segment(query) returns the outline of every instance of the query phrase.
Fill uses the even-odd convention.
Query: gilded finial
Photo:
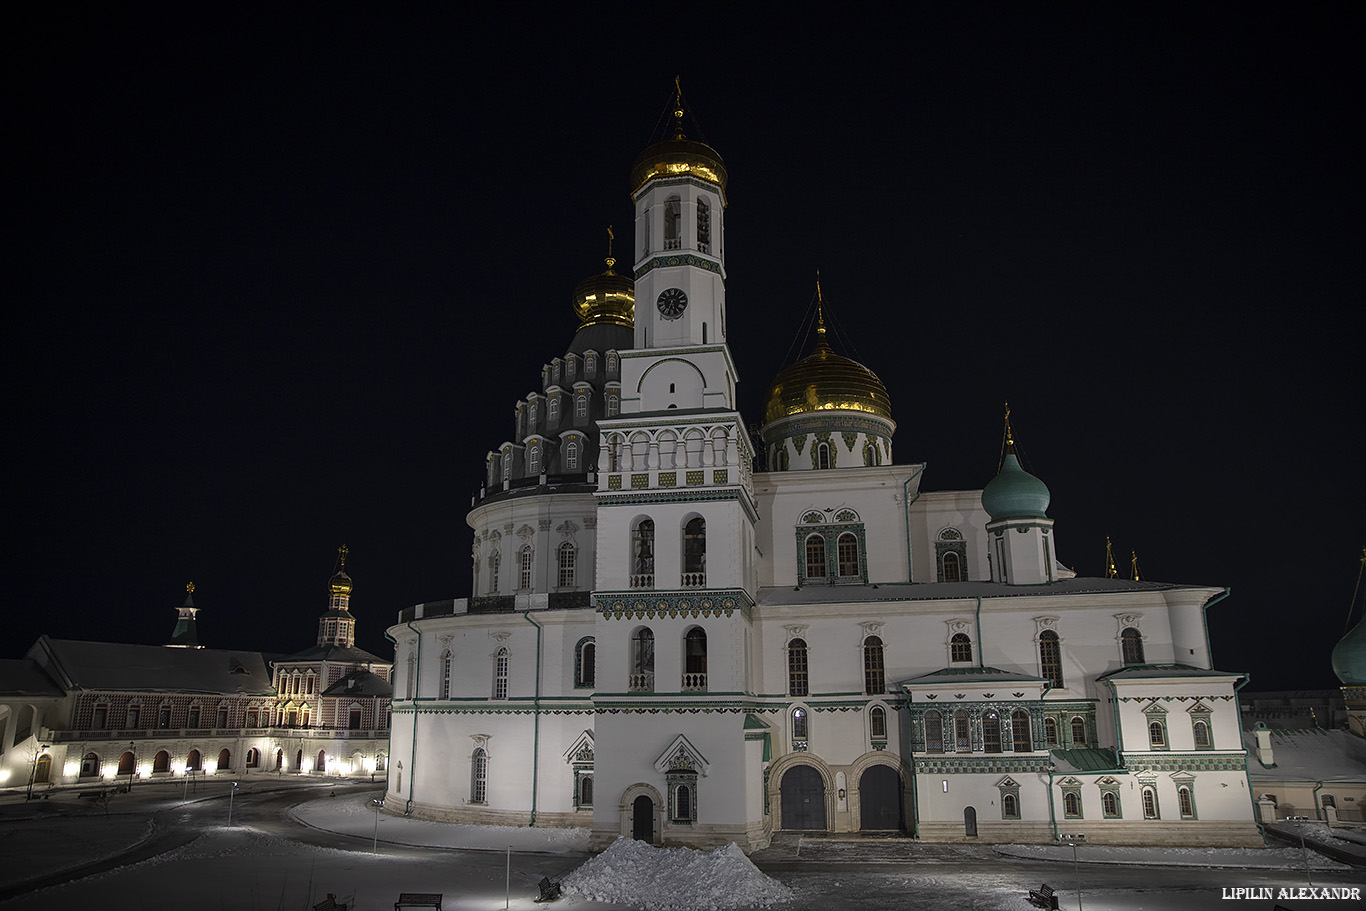
[[[187,584],[186,588],[187,594],[192,594],[195,589],[195,585],[192,581]],[[1366,559],[1363,560],[1366,562]]]
[[[612,244],[614,240],[614,233],[611,225],[607,227],[608,245],[608,255],[605,260],[608,272],[611,272],[616,260],[612,254]]]
[[[344,544],[338,548],[340,566],[343,570],[345,567],[347,556],[349,552],[349,548]]]
[[[1008,400],[1004,404],[1004,426],[1006,453],[1015,453],[1015,443],[1013,437],[1013,431],[1010,419],[1010,410]]]
[[[684,113],[681,92],[681,77],[676,74],[675,79],[674,114],[675,120],[675,140],[684,138],[683,133],[683,119]]]
[[[1118,578],[1116,566],[1114,560],[1112,544],[1110,537],[1106,535],[1106,578]]]
[[[1131,553],[1131,577],[1133,581],[1140,581],[1140,575],[1138,566],[1138,562],[1135,549]]]

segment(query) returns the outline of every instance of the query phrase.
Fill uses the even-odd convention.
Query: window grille
[[[883,647],[882,640],[877,636],[869,636],[865,639],[864,653],[865,693],[871,695],[878,695],[886,692]]]
[[[795,638],[788,643],[788,661],[789,683],[788,691],[790,696],[809,696],[808,654],[807,645],[803,639]]]
[[[1064,685],[1061,661],[1060,642],[1057,633],[1051,630],[1046,630],[1039,634],[1039,644],[1041,668],[1041,675],[1045,678],[1051,680],[1056,688]]]

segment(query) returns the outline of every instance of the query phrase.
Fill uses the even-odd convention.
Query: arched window
[[[692,786],[684,783],[674,785],[673,796],[673,815],[671,821],[676,822],[688,822],[692,820]]]
[[[961,581],[961,573],[960,562],[958,554],[954,552],[945,552],[942,557],[943,573],[943,582],[956,582]]]
[[[282,749],[277,749],[276,755],[275,766],[276,770],[282,770],[284,763],[284,755]]]
[[[1203,721],[1196,721],[1193,725],[1193,729],[1194,743],[1197,748],[1206,748],[1210,747],[1209,727],[1207,723]]]
[[[260,761],[260,751],[255,748],[249,748],[246,754],[245,765],[248,768],[254,768],[259,767]]]
[[[133,775],[135,768],[135,758],[132,751],[124,751],[120,757],[117,770],[117,775]]]
[[[579,799],[578,804],[579,808],[591,808],[593,804],[593,775],[583,775],[579,781]]]
[[[957,752],[971,752],[971,745],[969,718],[968,712],[962,708],[954,712],[955,743]]]
[[[220,770],[227,770],[231,769],[231,755],[228,749],[221,750],[218,758],[217,769]]]
[[[1119,816],[1119,806],[1118,795],[1113,791],[1104,791],[1102,794],[1102,803],[1103,815],[1111,818]]]
[[[1049,717],[1044,720],[1044,729],[1046,742],[1050,747],[1059,745],[1058,732],[1058,725],[1054,718]]]
[[[82,758],[79,777],[84,778],[91,777],[95,777],[100,774],[99,767],[99,756],[93,752],[85,753]]]
[[[164,773],[170,771],[170,759],[169,754],[165,749],[157,752],[154,758],[152,771],[155,773]]]
[[[1073,746],[1083,746],[1087,745],[1086,727],[1084,719],[1080,716],[1074,716],[1071,721],[1071,737]]]
[[[586,419],[588,416],[589,398],[587,394],[580,394],[576,396],[575,413],[578,420]]]
[[[643,627],[638,630],[633,638],[632,666],[629,687],[631,691],[654,692],[655,644],[652,630],[647,627]]]
[[[653,520],[646,518],[638,522],[633,533],[633,544],[631,588],[651,589],[654,587],[654,549],[655,527]]]
[[[558,422],[559,418],[559,395],[550,395],[547,410],[547,417],[548,421],[552,426]]]
[[[827,564],[825,540],[821,534],[811,534],[806,538],[805,547],[806,573],[807,579],[820,579],[827,576]]]
[[[869,719],[870,735],[873,739],[884,740],[887,736],[886,710],[879,706],[875,706],[869,710]]]
[[[1180,786],[1178,790],[1179,811],[1182,818],[1193,818],[1195,814],[1191,788],[1187,786]]]
[[[1002,817],[1015,819],[1019,817],[1019,811],[1018,800],[1015,795],[1007,793],[1002,798]]]
[[[416,686],[416,664],[414,655],[410,652],[407,657],[406,662],[405,687],[406,698],[410,700],[414,698]]]
[[[450,649],[445,649],[440,656],[440,671],[441,675],[440,688],[440,699],[450,699],[450,691],[453,657]]]
[[[865,682],[865,693],[871,695],[880,695],[886,692],[884,665],[883,644],[879,636],[869,636],[865,639],[863,650]]]
[[[697,202],[697,249],[703,253],[710,253],[710,209],[706,201],[699,198]]]
[[[508,693],[509,650],[505,647],[500,647],[495,655],[495,669],[493,693],[493,699],[507,699]]]
[[[1142,790],[1142,802],[1144,819],[1159,819],[1160,817],[1158,804],[1155,789],[1150,786],[1145,786]]]
[[[595,640],[590,637],[580,640],[577,645],[575,659],[575,687],[590,688],[595,686]]]
[[[608,417],[616,416],[619,411],[619,396],[614,392],[609,392],[606,398],[606,413]]]
[[[1121,633],[1122,659],[1124,664],[1144,664],[1144,650],[1142,637],[1139,631],[1132,627],[1125,627]]]
[[[1030,726],[1030,719],[1028,713],[1023,710],[1014,710],[1011,716],[1013,741],[1012,748],[1014,752],[1029,752],[1033,750]]]
[[[684,586],[705,586],[706,556],[706,529],[705,520],[696,516],[685,524],[683,539],[684,549],[683,558]]]
[[[499,591],[499,582],[501,559],[501,555],[499,550],[495,549],[489,554],[490,579],[489,592],[496,595]]]
[[[567,541],[560,544],[558,548],[558,584],[560,588],[571,588],[575,586],[576,566],[576,546]]]
[[[859,566],[859,549],[857,537],[852,532],[846,532],[839,535],[837,542],[839,571],[840,577],[854,577],[860,575]]]
[[[682,682],[682,690],[705,690],[707,686],[707,637],[705,631],[699,627],[694,627],[687,632],[684,643],[684,678]]]
[[[866,442],[863,448],[863,458],[865,466],[875,466],[879,464],[879,454],[875,446],[870,442]]]
[[[1079,794],[1073,791],[1067,791],[1064,795],[1064,816],[1069,817],[1077,818],[1081,817],[1081,803]]]
[[[579,443],[572,438],[566,442],[564,450],[564,469],[568,472],[577,472],[579,469]]]
[[[1064,686],[1061,662],[1060,641],[1057,633],[1051,630],[1045,630],[1039,634],[1039,644],[1041,668],[1041,675],[1045,678],[1051,680],[1056,688]]]
[[[681,198],[674,194],[665,200],[664,211],[664,249],[669,250],[680,249],[681,235]]]
[[[792,732],[793,748],[797,750],[805,750],[809,739],[809,727],[807,710],[801,707],[793,708],[791,717],[792,721]]]
[[[191,750],[188,754],[186,762],[186,767],[187,771],[200,771],[202,768],[202,761],[200,752],[197,750]]]
[[[788,644],[788,667],[789,683],[788,692],[790,696],[809,696],[808,650],[806,642],[800,638],[793,638]]]
[[[485,804],[487,800],[487,784],[488,762],[487,752],[481,747],[477,747],[472,754],[470,802],[476,804]]]
[[[951,662],[970,662],[973,660],[972,655],[972,644],[970,639],[966,634],[958,633],[951,636]]]
[[[536,476],[540,474],[541,470],[541,448],[539,444],[532,443],[527,449],[527,476]]]
[[[984,712],[982,720],[984,751],[990,753],[998,753],[1002,752],[1000,715],[995,711],[989,711]]]
[[[829,444],[823,442],[818,445],[816,454],[817,468],[821,470],[830,469],[832,465],[831,450]]]
[[[527,591],[532,588],[533,577],[534,551],[530,544],[523,546],[519,553],[519,590]]]
[[[944,735],[942,715],[936,709],[925,713],[924,719],[926,738],[926,752],[933,753],[944,753]]]
[[[1148,729],[1150,740],[1150,747],[1154,749],[1166,749],[1166,744],[1165,729],[1163,723],[1155,720],[1148,725]]]

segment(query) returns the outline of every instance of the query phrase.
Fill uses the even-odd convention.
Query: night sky
[[[6,193],[4,383],[7,446],[6,657],[19,657],[38,635],[163,644],[191,579],[205,645],[290,652],[313,644],[338,544],[349,544],[360,646],[389,656],[382,632],[405,605],[470,594],[468,508],[488,451],[511,436],[514,405],[573,337],[572,288],[602,267],[607,225],[630,250],[629,169],[667,112],[675,73],[701,135],[726,159],[729,331],[746,419],[757,423],[766,386],[783,363],[820,277],[828,311],[892,394],[897,462],[926,462],[925,490],[980,488],[995,474],[1007,398],[1027,467],[1050,485],[1060,559],[1083,575],[1101,575],[1107,534],[1126,570],[1133,549],[1145,579],[1232,587],[1209,615],[1216,666],[1252,674],[1252,689],[1332,687],[1329,652],[1345,626],[1362,550],[1363,252],[1366,5],[1353,4],[999,5],[908,5],[898,25],[879,7],[722,6],[574,5],[575,16],[548,21],[536,5],[471,16],[448,5],[76,6],[4,11]]]

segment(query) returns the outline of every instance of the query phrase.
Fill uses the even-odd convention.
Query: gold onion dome
[[[668,139],[648,147],[638,156],[631,173],[632,196],[652,179],[670,177],[691,176],[719,185],[724,195],[727,181],[727,173],[720,155],[706,143],[686,139],[682,126],[684,113],[680,91],[676,79],[673,135]]]
[[[628,276],[619,274],[612,271],[616,261],[610,254],[606,259],[606,270],[579,283],[573,294],[573,309],[580,322],[580,328],[598,324],[618,325],[629,329],[634,326],[634,281]]]
[[[349,595],[352,590],[352,581],[348,574],[343,570],[336,572],[329,582],[329,587],[331,595]]]
[[[892,420],[890,398],[885,386],[875,373],[857,361],[835,353],[826,342],[823,316],[818,321],[816,346],[813,353],[780,371],[769,390],[764,411],[764,423],[768,424],[793,415],[837,410],[861,412]]]

